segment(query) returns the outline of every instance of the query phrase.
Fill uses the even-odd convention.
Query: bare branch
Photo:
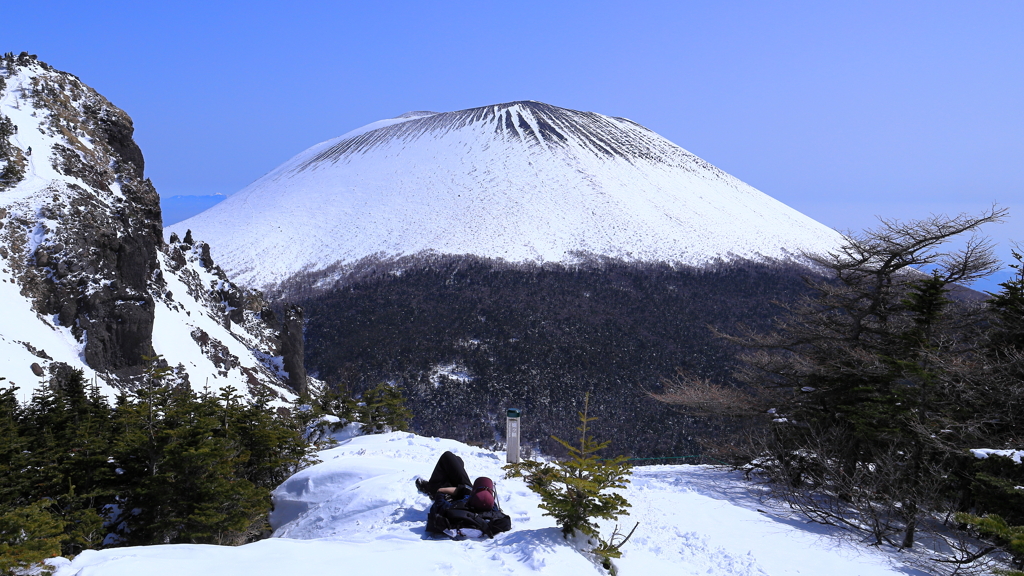
[[[681,369],[677,369],[677,374],[670,378],[661,378],[664,391],[660,393],[646,392],[654,399],[672,405],[685,407],[716,415],[739,416],[744,415],[763,414],[768,408],[754,396],[735,387],[712,384],[710,381],[688,375]]]

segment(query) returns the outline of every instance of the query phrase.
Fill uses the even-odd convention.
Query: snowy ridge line
[[[518,101],[507,103],[418,117],[372,130],[343,140],[299,164],[294,170],[304,171],[324,162],[336,163],[353,154],[363,153],[395,140],[410,141],[427,135],[442,134],[476,125],[493,130],[495,135],[511,137],[537,145],[564,147],[573,143],[594,154],[621,158],[629,161],[642,160],[682,167],[699,159],[636,123],[591,112],[582,112],[533,101]],[[628,129],[621,124],[629,123]]]

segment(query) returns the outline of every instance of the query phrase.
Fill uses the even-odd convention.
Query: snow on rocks
[[[84,370],[87,380],[91,381],[95,374],[82,360],[84,345],[76,340],[69,329],[59,325],[54,318],[37,314],[32,308],[31,302],[21,292],[21,288],[7,265],[0,267],[0,300],[3,304],[3,313],[0,319],[0,374],[7,379],[0,382],[0,386],[16,385],[20,389],[17,396],[21,402],[27,401],[40,378],[34,374],[31,368],[33,364],[47,365],[51,361],[62,362]],[[114,390],[98,382],[106,395],[113,397]]]
[[[165,290],[154,299],[155,313],[153,332],[153,350],[172,366],[183,365],[195,390],[206,388],[215,394],[229,386],[247,395],[254,383],[270,386],[279,398],[275,405],[285,405],[296,397],[273,371],[273,359],[260,350],[267,348],[265,335],[249,333],[246,326],[231,324],[230,328],[204,303],[191,296],[180,269],[176,274],[168,264],[167,254],[159,253],[159,261]],[[18,385],[20,401],[27,401],[34,389],[48,378],[34,375],[30,366],[38,364],[45,368],[53,362],[61,362],[83,371],[87,380],[91,382],[94,376],[102,394],[112,400],[119,392],[85,362],[84,343],[76,339],[69,328],[61,326],[57,318],[36,313],[30,298],[24,294],[9,265],[0,267],[0,301],[4,302],[4,312],[0,320],[0,375],[5,377],[0,386]],[[223,359],[203,349],[193,336],[198,331],[220,346]],[[197,269],[196,264],[189,260],[185,269]]]
[[[270,386],[281,404],[295,396],[284,385],[276,365],[276,333],[263,321],[253,293],[230,286],[226,276],[209,261],[209,248],[201,242],[187,255],[175,243],[176,258],[161,241],[158,194],[143,174],[143,155],[132,139],[133,125],[128,115],[78,79],[26,55],[0,58],[0,119],[5,127],[0,169],[13,162],[25,172],[0,182],[0,337],[0,375],[4,386],[17,385],[23,402],[46,380],[52,364],[59,362],[84,371],[87,380],[96,380],[103,394],[113,399],[119,386],[142,371],[145,356],[160,355],[172,366],[182,365],[196,389],[207,387],[215,393],[231,385],[245,396],[261,386]],[[247,296],[250,306],[246,311],[222,301],[222,294]]]
[[[522,480],[503,479],[504,453],[487,451],[450,440],[399,432],[352,438],[345,432],[337,446],[318,453],[322,462],[293,475],[274,492],[273,538],[234,548],[196,545],[168,545],[88,551],[71,560],[52,561],[57,576],[179,575],[204,576],[303,575],[333,573],[343,566],[345,571],[381,574],[607,574],[579,549],[578,543],[566,541]],[[765,513],[740,475],[703,466],[637,467],[625,495],[632,504],[630,515],[619,520],[627,528],[640,521],[640,526],[615,563],[623,576],[656,574],[726,576],[825,574],[832,576],[892,576],[909,573],[894,566],[892,555],[833,537],[827,529],[780,514]],[[438,456],[447,449],[463,458],[470,477],[485,475],[495,479],[502,509],[512,517],[513,529],[494,538],[455,541],[427,536],[424,529],[429,499],[415,490],[414,477],[429,475]]]
[[[172,366],[182,365],[188,373],[192,387],[197,390],[207,388],[215,394],[230,386],[244,395],[249,394],[254,385],[270,386],[279,398],[271,404],[283,406],[295,398],[294,392],[284,387],[282,379],[274,372],[274,361],[278,359],[262,351],[272,347],[267,342],[267,335],[258,332],[260,327],[252,323],[245,327],[224,319],[219,311],[211,310],[210,304],[193,295],[187,282],[189,270],[207,288],[217,280],[192,257],[176,272],[170,264],[168,255],[161,252],[158,257],[167,289],[155,299],[156,310],[153,334],[153,348]]]

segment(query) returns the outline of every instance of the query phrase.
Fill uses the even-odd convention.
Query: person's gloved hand
[[[455,500],[461,499],[471,494],[473,490],[472,486],[466,485],[459,485],[456,489],[454,496]]]

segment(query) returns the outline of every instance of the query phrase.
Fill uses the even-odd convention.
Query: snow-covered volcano
[[[208,211],[169,228],[182,235],[187,229],[218,248],[220,264],[240,283],[267,287],[301,270],[317,271],[333,264],[352,264],[369,257],[386,259],[423,253],[467,254],[516,262],[574,262],[590,254],[626,260],[700,264],[719,258],[786,259],[805,251],[819,252],[837,247],[839,234],[720,170],[643,126],[625,119],[566,109],[531,101],[522,101],[444,113],[414,112],[391,119],[378,121],[306,150]]]

